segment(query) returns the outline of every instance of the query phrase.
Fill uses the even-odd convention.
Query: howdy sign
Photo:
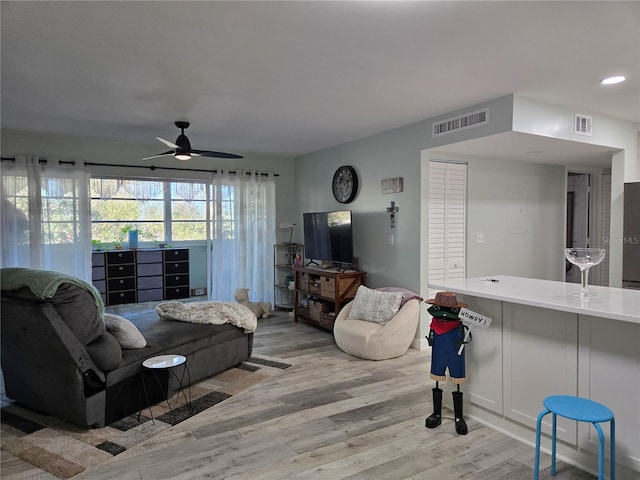
[[[491,323],[492,319],[472,311],[465,308],[462,308],[459,313],[458,317],[466,326],[470,328],[475,327],[488,327]]]
[[[487,328],[491,323],[492,319],[472,311],[465,308],[462,308],[459,313],[458,316],[464,325],[468,327],[465,337],[463,341],[466,342],[470,337],[472,328]],[[458,355],[461,355],[465,345],[464,343],[459,347]]]

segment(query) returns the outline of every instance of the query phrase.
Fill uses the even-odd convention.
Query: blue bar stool
[[[598,476],[599,480],[604,480],[604,437],[600,422],[610,422],[610,479],[615,480],[615,421],[613,412],[606,406],[591,400],[574,396],[556,395],[547,397],[542,401],[545,408],[539,415],[537,421],[534,480],[538,480],[539,473],[540,442],[542,418],[552,412],[552,452],[551,475],[556,476],[556,419],[557,415],[577,421],[592,423],[598,433],[599,441],[599,461]]]

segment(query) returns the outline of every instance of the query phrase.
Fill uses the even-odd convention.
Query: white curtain
[[[0,213],[0,234],[1,244],[0,267],[25,267],[57,271],[75,276],[91,282],[91,237],[89,184],[90,174],[83,166],[61,164],[52,160],[40,162],[37,156],[23,157],[10,161],[2,161],[0,167],[1,178],[0,187],[1,206]]]
[[[208,277],[208,299],[219,301],[234,301],[235,288],[248,288],[250,301],[264,301],[273,302],[273,246],[276,240],[275,219],[275,183],[273,175],[264,176],[256,172],[247,173],[239,171],[234,174],[219,173],[214,175],[211,187],[211,221],[209,250],[210,254],[210,269]]]

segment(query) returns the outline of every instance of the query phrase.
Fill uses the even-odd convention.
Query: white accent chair
[[[404,355],[414,339],[419,319],[420,301],[416,299],[410,299],[404,303],[395,316],[385,325],[363,320],[347,319],[353,302],[346,304],[339,313],[335,321],[333,332],[335,340],[339,348],[348,354],[365,359],[374,360],[381,360],[393,358]]]

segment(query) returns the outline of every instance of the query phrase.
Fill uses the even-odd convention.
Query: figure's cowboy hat
[[[467,304],[463,303],[457,301],[456,294],[452,292],[437,292],[434,299],[427,299],[426,303],[443,307],[452,308],[464,308],[468,306]]]

